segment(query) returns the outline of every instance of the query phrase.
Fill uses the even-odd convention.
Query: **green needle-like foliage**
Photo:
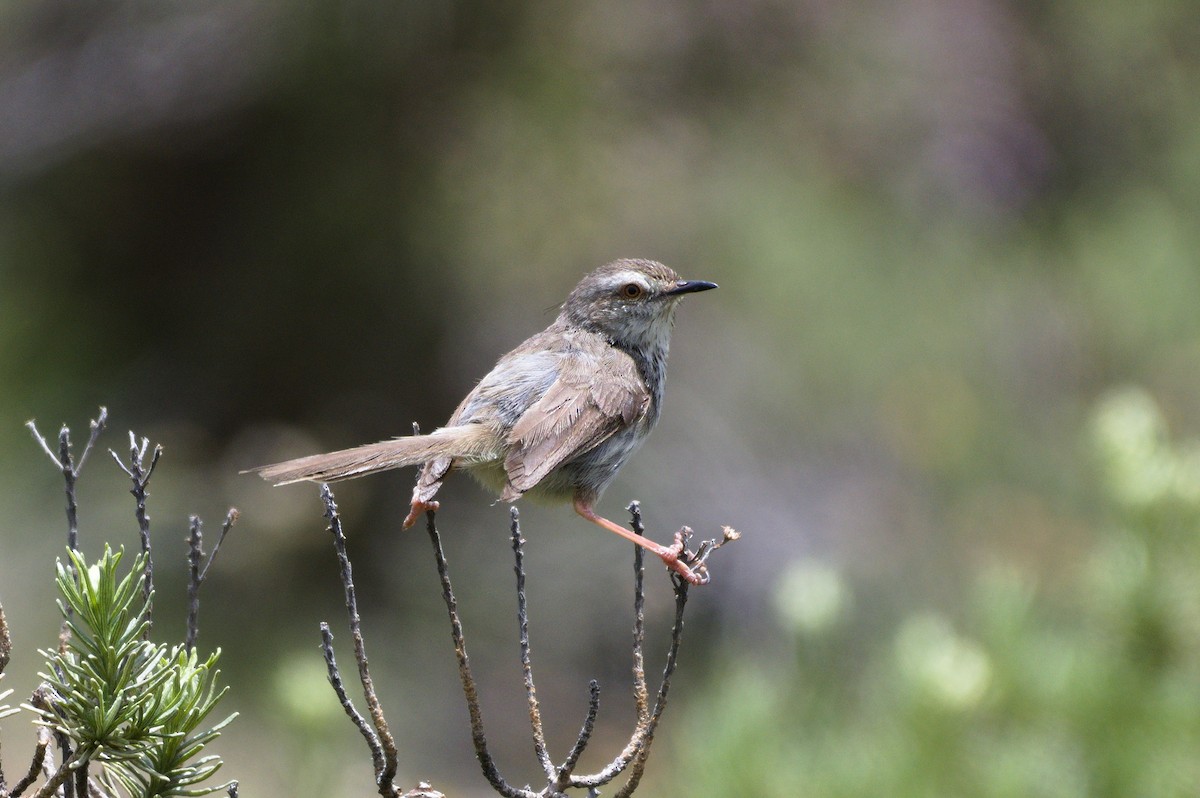
[[[215,682],[220,672],[212,669],[220,653],[214,653],[202,664],[194,651],[190,653],[178,645],[160,663],[172,674],[156,695],[155,705],[150,708],[151,721],[160,731],[154,737],[154,744],[131,760],[122,761],[110,769],[114,777],[132,794],[149,796],[204,795],[217,788],[196,786],[214,774],[222,765],[220,758],[213,755],[197,758],[207,743],[219,736],[220,730],[233,719],[233,715],[207,729],[197,730],[228,688],[218,688]]]
[[[73,568],[57,563],[57,583],[64,599],[59,604],[72,635],[63,652],[41,652],[48,658],[47,671],[41,675],[53,692],[48,707],[37,709],[44,723],[73,741],[75,767],[92,762],[104,764],[103,782],[111,786],[118,784],[132,796],[205,795],[225,786],[198,786],[223,764],[218,756],[200,756],[203,749],[234,716],[210,728],[198,730],[226,690],[216,687],[218,651],[200,663],[197,653],[145,641],[147,599],[143,594],[144,555],[136,558],[130,571],[121,579],[118,572],[123,553],[106,547],[103,556],[90,567],[79,553],[67,550]]]
[[[0,719],[6,717],[19,711],[20,709],[12,708],[7,705],[0,703]],[[11,695],[13,691],[12,689],[7,689],[9,690],[0,691],[0,702],[7,698]]]

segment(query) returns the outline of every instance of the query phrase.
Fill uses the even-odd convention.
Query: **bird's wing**
[[[555,468],[592,449],[619,431],[636,423],[647,413],[651,398],[633,360],[627,354],[604,343],[599,342],[567,353],[561,361],[557,377],[541,397],[524,412],[508,433],[510,449],[504,464],[509,484],[502,499],[512,499],[533,487]]]

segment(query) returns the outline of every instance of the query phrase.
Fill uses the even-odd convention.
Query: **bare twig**
[[[145,607],[144,618],[146,622],[144,637],[148,640],[152,624],[153,569],[150,533],[150,521],[146,510],[147,486],[163,451],[162,445],[155,445],[148,466],[144,463],[150,440],[144,437],[139,441],[131,430],[129,436],[130,447],[129,466],[125,465],[114,451],[110,449],[110,454],[119,466],[130,478],[133,485],[130,492],[136,499],[135,515],[138,522],[141,539],[141,547],[145,558],[143,591],[145,599]]]
[[[41,776],[46,779],[52,778],[57,770],[55,763],[53,750],[52,746],[48,746],[43,759]],[[52,732],[48,738],[52,743],[54,736]]]
[[[75,794],[81,798],[88,798],[89,792],[88,763],[84,762],[74,771],[74,788]]]
[[[11,639],[9,630],[2,605],[0,605],[0,674],[2,674],[10,660],[11,654]]]
[[[378,736],[379,752],[372,746],[372,755],[375,763],[376,779],[381,795],[390,796],[397,793],[393,780],[397,769],[398,755],[395,743],[374,688],[368,665],[361,629],[351,565],[346,550],[346,540],[332,491],[326,483],[321,485],[321,497],[326,507],[326,516],[329,520],[339,564],[339,570],[345,594],[346,605],[359,675],[368,709]]]
[[[202,522],[199,516],[192,514],[189,518],[188,551],[189,574],[187,591],[188,605],[186,625],[185,648],[189,653],[193,650],[198,633],[199,589],[201,581],[201,559],[203,555],[202,540]]]
[[[671,641],[662,678],[653,709],[645,724],[639,724],[642,738],[638,745],[628,781],[616,794],[616,798],[628,798],[634,791],[640,782],[658,723],[666,706],[671,677],[676,667],[679,649],[681,644],[684,615],[688,594],[688,583],[672,574],[672,578],[676,607],[675,617],[671,633]],[[636,732],[629,746],[632,747],[638,735]]]
[[[51,735],[49,729],[45,727],[38,727],[37,734],[37,742],[34,750],[34,754],[27,774],[15,784],[9,795],[13,798],[19,798],[29,786],[31,786],[38,777],[41,771],[47,755],[47,751],[51,743]]]
[[[345,712],[359,729],[370,749],[376,774],[380,773],[384,767],[384,759],[378,736],[362,715],[354,706],[345,689],[344,683],[337,665],[333,649],[333,635],[327,622],[320,622],[322,640],[321,647],[326,661],[328,678]]]
[[[223,523],[220,535],[211,553],[205,562],[204,566],[199,575],[200,582],[204,581],[207,575],[209,569],[212,565],[223,542],[234,524],[238,521],[240,514],[236,508],[230,508]]]
[[[102,405],[99,409],[98,417],[89,422],[90,431],[89,438],[75,470],[77,475],[84,465],[100,434],[105,427],[107,419],[107,408]]]
[[[68,538],[68,547],[72,550],[78,550],[78,509],[75,494],[76,483],[79,473],[72,460],[70,436],[68,427],[64,425],[60,428],[59,439],[59,453],[58,460],[62,468],[67,496]]]
[[[658,723],[664,711],[672,677],[677,664],[689,584],[671,574],[676,603],[675,620],[661,682],[651,708],[644,667],[644,556],[641,548],[635,546],[633,669],[637,722],[626,746],[605,768],[591,775],[576,776],[573,772],[592,735],[599,709],[600,687],[595,680],[590,681],[588,709],[577,739],[560,766],[555,766],[550,756],[533,675],[522,540],[517,509],[510,510],[511,534],[517,589],[521,665],[536,755],[547,779],[541,791],[514,787],[504,779],[488,749],[477,686],[473,678],[462,625],[436,521],[436,510],[426,509],[427,531],[432,545],[471,726],[472,743],[485,778],[496,792],[507,798],[565,798],[566,790],[583,789],[591,796],[599,795],[598,789],[627,771],[628,779],[617,795],[629,797],[639,784]],[[328,485],[322,485],[321,492],[334,541],[359,671],[372,722],[359,713],[348,696],[334,656],[332,634],[327,623],[321,623],[322,645],[329,679],[345,712],[362,734],[372,753],[381,795],[401,797],[392,781],[396,771],[395,748],[372,684],[363,643],[352,572],[338,508]],[[705,541],[695,554],[685,551],[691,532],[685,528],[676,534],[680,549],[700,564],[717,548],[737,536],[729,529],[723,542]],[[639,504],[635,502],[629,506],[634,532],[643,534]],[[438,794],[423,784],[404,796]],[[196,571],[199,558],[194,556],[192,569]]]
[[[624,798],[632,793],[640,780],[657,725],[665,708],[671,677],[676,667],[682,632],[684,612],[689,584],[672,573],[671,578],[676,600],[676,611],[666,663],[653,710],[644,715],[644,698],[638,697],[639,721],[628,743],[619,755],[602,770],[587,776],[571,776],[570,786],[594,788],[606,784],[632,765],[630,778],[617,794]],[[635,553],[635,635],[634,649],[635,669],[635,694],[638,690],[637,672],[641,662],[641,647],[644,625],[640,611],[644,600],[642,596],[642,568],[639,553]],[[634,529],[640,533],[640,508],[635,502],[629,508],[634,520]],[[641,678],[644,686],[644,673]]]
[[[60,428],[58,455],[53,451],[45,438],[38,429],[34,420],[27,421],[26,425],[35,440],[63,474],[66,502],[66,511],[68,527],[67,544],[72,551],[78,550],[78,506],[76,496],[76,483],[84,462],[107,423],[107,409],[101,405],[96,418],[90,421],[90,433],[88,441],[78,463],[73,461],[69,428],[65,424]],[[70,638],[69,620],[73,611],[68,607],[67,616],[60,627],[59,640],[59,652],[64,653]],[[74,565],[68,562],[67,568],[74,575]]]
[[[61,786],[64,798],[72,798],[74,793],[72,783],[69,778],[72,772],[70,761],[65,761],[47,780],[40,790],[35,794],[35,798],[52,798]]]
[[[645,676],[643,647],[645,632],[644,601],[644,549],[635,545],[634,558],[634,581],[635,585],[634,600],[633,667],[634,690],[637,720],[639,725],[644,724],[649,714],[647,681]],[[636,535],[643,536],[644,530],[639,502],[634,500],[627,508],[631,515],[631,526]]]
[[[188,554],[189,576],[187,593],[188,601],[187,628],[185,642],[186,650],[190,652],[194,647],[198,634],[199,591],[223,541],[240,515],[235,507],[229,509],[219,537],[211,553],[201,567],[201,562],[204,557],[203,546],[202,523],[200,518],[194,515],[189,518]]]
[[[61,790],[63,798],[74,798],[74,782],[69,778],[71,774],[68,769],[68,764],[75,760],[75,752],[67,735],[55,730],[54,736],[61,752],[62,763],[52,779],[62,773],[65,777],[61,782]],[[42,790],[38,795],[44,793],[46,789],[44,785]]]
[[[512,545],[517,586],[519,634],[523,676],[528,702],[536,755],[546,775],[548,785],[542,794],[559,795],[570,783],[570,778],[579,758],[589,742],[599,707],[599,685],[594,679],[589,683],[589,709],[575,743],[561,766],[556,768],[549,756],[532,671],[529,640],[527,604],[525,592],[525,574],[523,564],[523,539],[520,532],[518,510],[514,507],[510,509]]]
[[[36,794],[36,798],[48,798],[61,790],[62,798],[73,798],[75,785],[71,778],[73,772],[78,769],[80,763],[77,758],[79,752],[73,751],[68,738],[63,733],[47,729],[48,733],[44,738],[40,733],[38,738],[39,742],[40,754],[35,754],[35,760],[40,759],[41,775],[47,780]],[[54,711],[52,689],[44,683],[31,694],[29,705],[37,710]],[[49,747],[51,740],[56,741],[62,753],[62,764],[56,768]],[[37,775],[31,767],[29,784]]]
[[[4,670],[10,660],[11,650],[11,639],[2,604],[0,607],[0,679]],[[6,778],[3,768],[3,757],[0,755],[0,797],[9,795]],[[0,706],[0,718],[7,716],[10,711]],[[0,699],[4,698],[7,691],[0,691]]]
[[[697,551],[693,556],[693,564],[703,566],[712,553],[723,546],[733,541],[740,539],[740,533],[732,527],[726,525],[722,527],[723,536],[720,541],[713,539],[703,540],[698,547]],[[690,533],[691,530],[686,527],[683,528]]]
[[[429,509],[426,513],[428,532],[434,551],[440,581],[451,624],[451,632],[459,667],[459,673],[469,713],[473,744],[484,775],[495,791],[509,798],[538,798],[537,794],[529,790],[523,790],[512,787],[503,778],[489,752],[483,726],[477,690],[471,671],[461,623],[457,609],[457,603],[448,574],[448,566],[436,527],[436,513]]]
[[[573,772],[582,753],[590,739],[599,708],[600,687],[597,681],[594,679],[589,682],[589,707],[577,739],[564,762],[559,768],[559,776],[555,781],[555,788],[560,790],[567,786],[567,780],[562,779],[563,775],[569,776]]]
[[[635,570],[634,683],[638,722],[629,741],[617,757],[597,773],[581,776],[572,773],[591,736],[599,706],[599,686],[591,681],[588,713],[574,745],[561,766],[550,765],[531,666],[523,556],[518,514],[515,509],[511,513],[513,546],[517,584],[522,666],[537,756],[548,776],[546,787],[537,793],[512,787],[503,779],[488,751],[476,687],[471,673],[461,624],[433,511],[427,511],[427,527],[434,550],[448,613],[477,756],[486,778],[497,792],[510,798],[558,798],[567,789],[587,789],[590,795],[598,795],[597,789],[628,770],[629,778],[616,795],[628,798],[639,784],[657,726],[665,709],[672,676],[677,665],[689,584],[675,575],[671,576],[676,603],[675,621],[661,683],[651,710],[644,672],[644,564],[641,547],[635,547]],[[706,541],[692,557],[702,564],[712,551],[736,537],[736,533],[728,529],[722,542]],[[636,502],[630,505],[634,532],[642,535],[640,508]],[[686,545],[691,532],[685,529],[676,534],[682,550]]]
[[[50,447],[45,437],[37,429],[35,420],[32,419],[27,421],[25,425],[30,431],[35,440],[51,460],[62,470],[63,464],[59,457]],[[62,431],[60,428],[60,442],[62,435]]]
[[[518,607],[519,639],[524,684],[526,691],[535,752],[548,780],[552,782],[556,780],[556,769],[549,755],[532,672],[526,597],[525,590],[525,575],[523,567],[523,541],[520,531],[518,510],[515,506],[510,508],[512,545],[515,561],[514,570],[516,575]]]
[[[63,473],[67,504],[66,508],[68,523],[68,546],[73,550],[78,550],[78,509],[75,487],[78,476],[88,456],[107,421],[107,408],[100,406],[97,418],[90,421],[90,432],[89,439],[78,462],[74,462],[72,454],[69,428],[65,424],[60,428],[58,454],[52,450],[44,436],[38,430],[34,420],[27,421],[26,425],[37,443]]]

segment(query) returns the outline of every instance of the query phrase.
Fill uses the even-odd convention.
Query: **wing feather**
[[[511,449],[504,463],[510,489],[518,495],[530,489],[556,468],[589,451],[618,432],[636,423],[647,412],[650,396],[632,359],[625,353],[606,345],[597,349],[586,348],[572,352],[564,357],[556,380],[513,426],[507,438]]]

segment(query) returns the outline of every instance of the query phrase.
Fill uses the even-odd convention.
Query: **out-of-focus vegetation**
[[[1200,780],[1184,753],[1197,740],[1194,468],[1188,453],[1161,443],[1161,423],[1188,440],[1200,430],[1200,16],[1188,2],[1023,4],[990,0],[870,3],[522,3],[74,2],[13,0],[0,8],[0,595],[15,636],[9,684],[28,684],[55,625],[50,567],[62,544],[58,488],[21,425],[28,417],[79,424],[105,403],[114,420],[166,443],[172,464],[151,500],[159,540],[182,537],[188,513],[244,513],[205,601],[206,646],[221,646],[231,708],[243,712],[222,752],[248,795],[369,793],[369,768],[321,675],[315,628],[341,608],[315,489],[268,489],[236,471],[265,461],[436,426],[500,352],[542,326],[582,271],[619,255],[655,257],[722,288],[687,302],[678,321],[663,423],[602,502],[607,514],[638,497],[659,540],[685,522],[707,535],[729,522],[745,533],[694,598],[679,677],[648,775],[663,795],[686,783],[691,794],[1194,795]],[[425,542],[397,532],[410,477],[401,473],[340,488],[377,682],[404,751],[402,782],[428,778],[449,794],[480,794]],[[606,688],[598,735],[619,739],[629,722],[627,551],[561,510],[523,508],[535,657],[561,679],[538,684],[551,738],[572,739],[593,676]],[[464,479],[448,486],[441,518],[460,593],[498,757],[531,763],[513,641],[505,512]],[[84,528],[134,528],[115,472],[97,458],[80,489]],[[4,751],[21,750],[6,723]]]
[[[715,665],[705,690],[714,700],[691,705],[685,733],[677,740],[680,759],[691,763],[691,779],[713,794],[769,796],[1063,796],[1192,795],[1200,779],[1195,750],[1200,741],[1200,580],[1200,444],[1172,445],[1155,402],[1139,390],[1118,391],[1100,403],[1090,435],[1105,463],[1106,519],[1077,565],[1052,585],[1038,585],[1021,569],[1000,560],[973,572],[958,608],[905,607],[881,634],[873,617],[892,614],[879,594],[856,601],[855,579],[821,562],[794,562],[775,588],[779,643],[768,651],[729,652]]]

